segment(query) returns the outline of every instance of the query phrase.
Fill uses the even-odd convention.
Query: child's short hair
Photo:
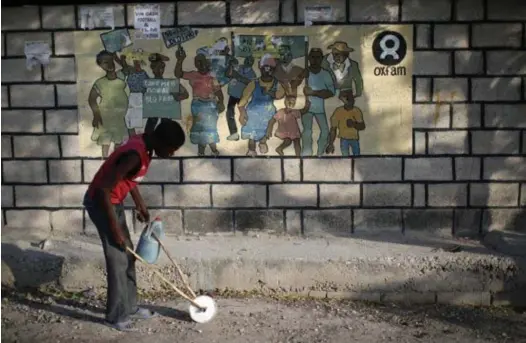
[[[160,124],[154,129],[154,134],[160,143],[171,148],[179,149],[185,142],[185,133],[183,129],[179,123],[175,121],[171,120],[161,120]]]
[[[101,65],[99,64],[101,63],[103,58],[108,57],[112,58],[113,60],[113,55],[109,52],[106,50],[101,50],[96,56],[96,61],[97,65]]]

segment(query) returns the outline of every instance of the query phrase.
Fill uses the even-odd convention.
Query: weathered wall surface
[[[266,229],[292,233],[342,235],[352,233],[390,231],[403,233],[444,231],[449,234],[470,235],[496,229],[524,230],[526,226],[526,73],[525,34],[526,2],[519,0],[448,0],[430,1],[416,0],[372,1],[330,1],[336,13],[336,24],[414,24],[413,83],[413,155],[303,158],[191,157],[156,162],[141,189],[152,210],[164,215],[168,229],[178,233]],[[78,233],[94,229],[81,206],[82,195],[101,159],[83,156],[79,147],[75,64],[73,32],[79,29],[77,6],[2,7],[2,222],[13,228],[30,226]],[[233,0],[229,2],[182,1],[163,5],[163,28],[178,25],[206,26],[259,25],[303,25],[303,6],[314,1],[264,0],[249,2]],[[49,40],[53,53],[49,67],[26,71],[23,48],[25,40]],[[115,5],[116,26],[133,26],[133,5]],[[454,93],[452,100],[437,94]]]

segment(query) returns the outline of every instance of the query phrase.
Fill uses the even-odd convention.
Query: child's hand
[[[304,95],[308,96],[312,96],[314,93],[314,92],[310,86],[305,86],[304,89]]]
[[[326,153],[330,154],[334,153],[335,149],[333,144],[331,143],[327,146],[326,151]]]

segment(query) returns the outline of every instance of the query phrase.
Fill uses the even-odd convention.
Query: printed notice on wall
[[[313,6],[305,6],[304,14],[304,18],[305,26],[312,26],[314,22],[327,21],[333,21],[333,15],[332,6],[324,5],[315,5]]]
[[[135,5],[135,18],[134,27],[137,31],[136,32],[136,39],[161,39],[160,24],[160,4],[147,4],[145,5]]]
[[[26,41],[25,44],[24,51],[26,58],[26,66],[28,70],[32,70],[36,66],[40,64],[45,66],[49,64],[50,59],[51,51],[48,41]]]
[[[82,29],[92,29],[96,27],[109,27],[113,29],[115,28],[114,13],[112,6],[82,6],[80,9],[81,25],[80,23]]]

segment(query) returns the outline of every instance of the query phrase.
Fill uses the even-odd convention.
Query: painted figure
[[[272,136],[273,127],[277,121],[278,126],[275,135],[275,136],[283,141],[281,145],[276,148],[276,152],[282,157],[284,154],[283,150],[293,144],[294,146],[295,155],[299,157],[301,152],[301,134],[298,122],[299,118],[307,112],[310,105],[307,100],[304,108],[301,110],[294,109],[296,102],[296,96],[287,95],[285,99],[285,108],[279,110],[269,122],[267,130],[267,140]]]
[[[114,143],[114,149],[118,148],[125,138],[129,136],[125,120],[128,107],[128,97],[126,91],[126,78],[122,70],[116,71],[116,67],[115,62],[119,60],[116,55],[104,50],[97,54],[96,59],[97,65],[107,74],[95,81],[89,93],[88,102],[93,114],[92,125],[94,129],[91,138],[97,145],[101,146],[103,158],[108,157],[111,143]]]
[[[345,106],[338,107],[335,111],[331,118],[331,126],[329,144],[327,148],[327,153],[332,154],[334,151],[334,142],[338,134],[340,141],[340,147],[342,155],[346,157],[350,155],[350,149],[355,157],[360,155],[359,131],[366,129],[362,112],[358,107],[354,106],[354,96],[351,90],[347,90],[340,93],[340,98],[343,102]]]
[[[355,50],[351,48],[344,42],[338,41],[328,46],[331,52],[324,57],[322,67],[331,71],[336,82],[336,88],[341,92],[347,90],[352,90],[355,97],[361,97],[363,90],[363,81],[358,63],[350,58],[350,53]]]
[[[329,131],[325,109],[325,99],[332,97],[335,93],[335,87],[333,78],[330,72],[322,68],[323,53],[321,49],[317,48],[312,48],[309,53],[308,60],[309,66],[305,73],[307,81],[304,89],[304,93],[307,97],[310,105],[306,114],[302,116],[302,122],[304,130],[302,136],[302,156],[310,156],[313,154],[312,145],[312,131],[313,119],[315,118],[320,130],[320,134],[317,143],[317,156],[323,155],[326,149]]]
[[[163,79],[166,63],[170,58],[159,53],[155,53],[149,55],[150,67],[155,79]],[[183,85],[179,85],[178,91],[173,91],[171,94],[175,100],[179,102],[188,98],[189,94],[185,87]],[[147,119],[144,132],[148,133],[152,133],[159,121],[159,117],[152,117]],[[161,118],[160,122],[170,120],[169,118]]]
[[[245,58],[241,66],[238,65],[237,59],[233,59],[227,72],[227,74],[230,78],[228,89],[229,100],[227,106],[227,122],[230,134],[226,140],[235,141],[239,140],[239,135],[235,117],[235,108],[242,96],[244,90],[249,83],[257,78],[255,71],[253,70],[254,58],[251,56]]]
[[[210,73],[211,67],[209,59],[202,51],[198,50],[194,59],[194,63],[196,70],[188,71],[183,71],[182,66],[183,62],[186,57],[185,51],[181,48],[176,51],[176,58],[177,60],[174,73],[176,77],[188,80],[192,88],[192,93],[193,97],[191,105],[192,123],[190,131],[190,141],[194,144],[198,145],[198,156],[204,156],[207,144],[211,150],[213,155],[220,155],[216,145],[219,141],[219,136],[217,128],[218,115],[225,110],[223,93],[218,82]]]
[[[296,96],[298,87],[303,81],[304,68],[298,66],[293,63],[293,56],[290,45],[280,45],[278,49],[279,53],[279,57],[277,65],[274,74],[277,80],[283,84],[287,88],[288,92],[291,96]]]
[[[266,138],[268,122],[276,114],[276,108],[274,104],[274,100],[283,98],[285,94],[284,88],[273,75],[274,70],[276,66],[276,60],[266,53],[259,62],[261,76],[256,80],[249,83],[243,92],[242,97],[239,103],[238,107],[240,114],[239,120],[242,126],[241,131],[241,138],[249,141],[247,156],[256,156],[256,142],[259,143],[260,152],[264,154],[268,152],[268,147],[266,143]]]

